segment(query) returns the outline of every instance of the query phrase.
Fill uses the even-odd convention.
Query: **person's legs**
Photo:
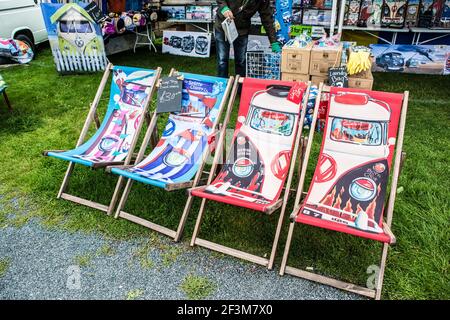
[[[220,77],[228,78],[229,60],[230,45],[225,39],[225,35],[223,30],[214,29],[217,57],[217,75]]]
[[[235,64],[235,73],[240,76],[245,77],[246,73],[246,55],[248,39],[248,35],[240,35],[233,43],[234,50]]]

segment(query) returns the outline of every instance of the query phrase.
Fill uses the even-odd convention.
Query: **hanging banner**
[[[292,7],[292,0],[284,0],[282,1],[276,1],[276,8],[274,17],[277,40],[279,42],[283,45],[285,43],[289,40],[289,31],[291,23]]]
[[[87,5],[82,3],[80,5],[72,3],[64,4],[42,3],[41,7],[57,71],[61,73],[94,72],[104,70],[107,64],[107,60],[105,50],[101,29],[83,7]]]

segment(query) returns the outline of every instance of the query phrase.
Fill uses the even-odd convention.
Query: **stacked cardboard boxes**
[[[306,47],[302,48],[298,48],[284,47],[282,51],[282,60],[281,64],[282,80],[291,81],[309,81],[309,71],[311,51],[313,45],[310,42]]]
[[[321,82],[327,83],[328,77],[328,69],[332,67],[336,67],[340,66],[341,59],[343,47],[341,43],[340,45],[333,47],[320,47],[316,45],[312,48],[311,55],[310,68],[311,82],[317,85]]]
[[[317,85],[321,82],[327,83],[328,77],[328,69],[331,67],[336,67],[340,65],[342,53],[342,44],[332,47],[320,47],[311,43],[303,48],[283,48],[282,55],[281,72],[282,70],[282,80],[291,81],[307,81],[311,80],[312,83]]]

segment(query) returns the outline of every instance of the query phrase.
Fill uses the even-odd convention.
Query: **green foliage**
[[[188,299],[197,300],[204,299],[213,293],[216,289],[216,284],[209,279],[205,277],[193,275],[190,274],[185,278],[179,288],[184,292]]]

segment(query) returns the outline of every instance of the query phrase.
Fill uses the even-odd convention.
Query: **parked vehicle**
[[[11,38],[25,42],[28,45],[35,51],[35,45],[47,41],[48,38],[40,6],[40,1],[36,0],[0,0],[0,38]]]

